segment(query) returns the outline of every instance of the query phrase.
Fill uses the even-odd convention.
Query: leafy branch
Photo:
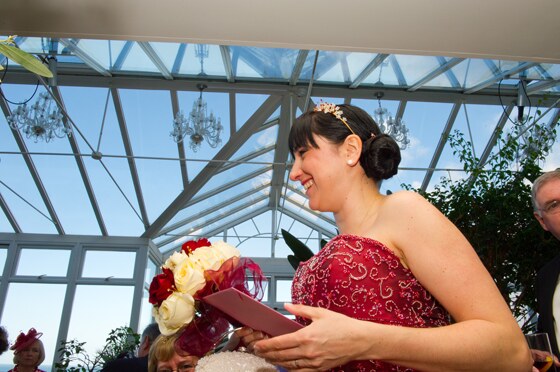
[[[84,348],[85,342],[80,342],[77,340],[65,341],[61,341],[61,347],[57,350],[60,354],[60,361],[55,364],[55,372],[92,372],[102,368],[106,362],[119,358],[126,354],[133,353],[136,349],[140,342],[140,335],[134,332],[130,327],[123,326],[112,330],[106,340],[106,343],[102,350],[90,356]]]
[[[447,177],[442,178],[431,192],[420,192],[455,224],[469,240],[494,279],[500,291],[524,330],[529,332],[535,325],[535,292],[534,285],[536,273],[539,268],[559,253],[557,241],[548,233],[543,230],[533,216],[533,210],[531,202],[531,184],[542,172],[539,164],[544,160],[556,138],[555,130],[532,122],[531,130],[527,132],[527,126],[514,126],[509,134],[500,133],[497,145],[498,149],[489,159],[485,165],[481,165],[481,160],[474,155],[471,142],[467,141],[462,133],[455,131],[448,139],[454,154],[459,158],[468,177],[454,181]],[[410,186],[402,185],[410,190]]]
[[[6,39],[0,40],[0,53],[9,59],[21,65],[21,66],[29,71],[41,76],[52,78],[53,76],[52,72],[42,62],[32,55],[18,48],[15,42],[15,36],[13,34]],[[0,71],[4,70],[4,66],[0,66]]]

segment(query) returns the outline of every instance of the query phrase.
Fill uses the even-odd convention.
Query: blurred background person
[[[39,338],[43,335],[32,328],[25,334],[22,332],[19,334],[15,342],[10,349],[14,351],[13,361],[15,365],[9,372],[46,372],[38,368],[45,358],[45,350],[42,342]]]
[[[7,330],[3,327],[0,326],[0,355],[4,353],[8,348],[9,347],[8,334]]]

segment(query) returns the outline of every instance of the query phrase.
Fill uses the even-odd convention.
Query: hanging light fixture
[[[221,142],[220,134],[223,129],[221,123],[221,119],[216,117],[213,113],[207,114],[207,103],[202,99],[203,91],[207,86],[203,84],[196,85],[200,91],[199,97],[193,104],[193,108],[187,118],[182,111],[177,112],[173,124],[173,130],[170,134],[176,143],[181,143],[187,134],[190,138],[190,142],[189,147],[196,153],[205,139],[212,148],[216,148]],[[204,69],[204,58],[207,58],[209,54],[208,46],[204,44],[199,44],[195,46],[195,54],[200,60],[201,71],[198,76],[206,76]]]
[[[20,130],[25,134],[27,138],[32,138],[36,144],[40,140],[49,142],[56,137],[61,138],[71,135],[71,129],[63,123],[63,116],[59,107],[53,100],[48,93],[42,92],[35,103],[29,107],[25,103],[17,107],[7,119],[9,126],[16,130]]]
[[[213,113],[207,114],[207,104],[202,97],[203,91],[207,86],[203,84],[196,85],[200,91],[200,96],[193,104],[193,108],[187,118],[181,110],[176,115],[173,124],[173,130],[171,134],[175,142],[179,143],[183,141],[184,137],[188,135],[190,139],[189,147],[196,153],[205,139],[212,148],[216,148],[221,142],[220,134],[223,129],[221,123],[221,119],[216,117]]]
[[[377,92],[376,96],[379,106],[375,110],[373,115],[374,119],[379,126],[382,132],[391,136],[399,145],[402,150],[406,149],[411,141],[408,138],[408,133],[409,131],[404,122],[400,118],[396,118],[385,108],[381,106],[381,99],[385,94],[382,92]]]

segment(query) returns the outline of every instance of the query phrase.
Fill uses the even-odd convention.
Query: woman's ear
[[[353,134],[348,136],[347,136],[343,144],[344,148],[343,149],[345,158],[348,165],[353,166],[358,163],[362,150],[362,141],[359,136]]]

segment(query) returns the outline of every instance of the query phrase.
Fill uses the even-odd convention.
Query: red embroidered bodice
[[[312,258],[300,265],[295,274],[292,286],[292,302],[329,309],[357,319],[392,325],[421,328],[444,326],[449,324],[449,314],[417,280],[409,269],[404,267],[397,256],[383,244],[373,239],[350,235],[339,235],[334,238]],[[331,371],[400,371],[413,372],[413,369],[377,361],[368,360],[349,363]],[[305,319],[298,319],[302,324],[307,324]]]

